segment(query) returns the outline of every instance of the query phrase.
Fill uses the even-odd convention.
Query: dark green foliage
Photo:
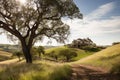
[[[87,51],[93,52],[97,52],[101,50],[101,48],[90,46],[86,46],[81,48]]]
[[[115,45],[120,44],[120,42],[116,42],[112,43],[112,45]]]
[[[31,53],[32,53],[34,59],[38,58],[37,57],[41,58],[42,53],[44,55],[45,54],[45,50],[43,46],[38,46],[40,47],[32,47]]]
[[[66,61],[70,61],[72,58],[77,57],[77,53],[74,49],[64,48],[56,48],[58,49],[54,49],[44,55],[47,55],[45,56],[49,58],[49,57],[53,59],[54,60],[59,61],[63,61],[61,62]]]
[[[45,52],[45,48],[43,46],[39,46],[37,49],[37,51],[39,55],[40,58],[41,54],[43,54],[44,56]]]
[[[23,57],[23,53],[20,51],[15,51],[13,55],[14,57],[14,55],[18,57],[18,58],[20,62],[22,55]]]
[[[46,55],[56,60],[58,60],[59,55],[56,53],[54,52],[56,51],[53,51],[49,53]]]
[[[70,61],[71,58],[76,57],[77,57],[77,53],[68,49],[63,49],[65,50],[61,50],[59,53],[59,56],[62,56],[66,58],[66,61]]]
[[[32,63],[32,57],[30,52],[32,48],[33,44],[39,40],[42,41],[45,36],[49,38],[55,39],[57,42],[64,43],[70,33],[70,28],[68,24],[63,23],[62,18],[66,17],[71,18],[82,18],[82,14],[80,13],[79,9],[72,0],[27,0],[26,3],[21,5],[19,1],[21,0],[0,0],[0,28],[2,28],[3,33],[6,31],[8,38],[15,42],[20,42],[21,44],[22,50],[25,57],[27,63]],[[3,31],[4,29],[5,31]]]

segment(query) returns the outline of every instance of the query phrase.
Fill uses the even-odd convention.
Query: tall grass
[[[71,76],[70,78],[72,71],[70,67],[71,66],[66,65],[65,66],[59,67],[54,69],[53,73],[51,74],[50,75],[50,79],[55,80],[70,80]]]
[[[57,63],[40,62],[39,62],[40,61],[36,62],[33,64],[27,64],[23,63],[15,65],[10,65],[6,67],[2,70],[3,67],[0,67],[0,80],[69,80],[69,78],[71,74],[71,68],[69,66],[65,65],[61,65]]]

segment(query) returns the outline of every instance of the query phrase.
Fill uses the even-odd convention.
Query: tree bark
[[[22,42],[21,41],[22,46],[21,44],[22,48],[22,50],[26,60],[26,63],[32,63],[32,56],[30,52],[31,48],[31,46],[27,46],[26,43]]]

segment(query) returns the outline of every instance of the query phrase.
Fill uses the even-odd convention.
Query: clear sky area
[[[70,25],[71,34],[70,35],[68,39],[67,43],[71,43],[72,41],[73,40],[79,38],[86,38],[88,37],[94,41],[92,42],[94,42],[99,45],[109,45],[113,43],[114,42],[120,42],[120,0],[74,0],[76,4],[79,8],[81,13],[83,14],[83,18],[82,20],[76,19],[71,20],[69,19],[63,19],[63,20],[66,24]],[[3,33],[1,36],[0,34],[0,44],[3,43],[1,44],[6,44],[11,43],[6,37]],[[47,45],[47,41],[49,40],[45,39],[44,41],[39,43],[39,44],[46,45]],[[54,42],[50,45],[60,45],[57,42],[53,41]]]

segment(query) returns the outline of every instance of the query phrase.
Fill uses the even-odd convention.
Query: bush
[[[47,53],[48,56],[54,58],[52,59],[58,60],[58,55],[59,54],[55,53],[55,51],[51,51],[50,53]]]
[[[18,58],[20,62],[22,55],[23,57],[23,53],[20,51],[15,51],[13,55],[14,57],[14,55],[18,57]]]
[[[72,58],[77,57],[77,53],[74,49],[68,48],[63,48],[61,49],[57,49],[46,52],[45,56],[46,54],[46,59],[51,59],[52,57],[52,60],[60,61],[64,62],[62,61],[70,61]]]
[[[41,54],[45,55],[43,54],[45,54],[45,50],[43,46],[38,46],[40,47],[32,47],[31,52],[33,56],[33,58],[35,58],[36,60],[37,56],[40,58],[41,58]]]
[[[61,50],[59,53],[59,56],[62,56],[66,58],[66,61],[70,61],[71,58],[76,57],[77,57],[77,53],[68,49],[63,49],[65,50]]]
[[[43,46],[39,46],[37,49],[37,51],[39,55],[40,58],[41,54],[43,54],[44,56],[45,52],[45,48]]]

